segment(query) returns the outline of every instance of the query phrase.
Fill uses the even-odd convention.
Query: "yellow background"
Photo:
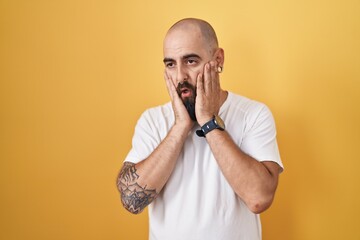
[[[329,1],[312,0],[298,1],[277,0],[167,1],[119,1],[113,0],[91,1],[0,0],[0,155],[0,239],[72,240],[85,239],[147,239],[147,212],[134,217],[122,209],[115,184],[116,175],[131,145],[131,139],[136,120],[146,108],[164,103],[169,100],[162,74],[162,39],[168,27],[181,18],[196,17],[208,20],[217,31],[220,44],[225,50],[225,71],[222,75],[222,84],[225,89],[265,102],[272,110],[277,123],[278,139],[285,170],[281,177],[276,199],[272,206],[262,217],[264,239],[272,240],[343,239],[360,239],[360,160],[358,151],[360,147],[360,6],[359,0]]]

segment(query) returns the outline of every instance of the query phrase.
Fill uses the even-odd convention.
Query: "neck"
[[[226,100],[228,96],[228,92],[225,90],[221,89],[220,96],[220,108]]]

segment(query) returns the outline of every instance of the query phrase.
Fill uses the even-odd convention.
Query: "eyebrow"
[[[202,58],[198,55],[194,53],[189,53],[191,54],[187,54],[183,56],[182,55],[182,59],[194,58],[198,58],[200,59]],[[164,63],[169,62],[174,62],[175,60],[171,58],[164,58],[163,61]]]

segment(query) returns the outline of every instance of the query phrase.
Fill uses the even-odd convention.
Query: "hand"
[[[176,90],[176,88],[170,76],[165,72],[164,71],[164,76],[166,83],[168,92],[171,98],[172,104],[173,109],[175,117],[175,125],[181,126],[183,128],[188,131],[190,131],[194,124],[194,123],[191,119],[183,103]]]
[[[196,107],[195,105],[197,120],[200,126],[203,126],[207,122],[212,119],[215,114],[218,114],[220,106],[220,90],[221,92],[219,81],[219,75],[217,71],[217,63],[213,61],[209,61],[211,62],[205,64],[204,69],[204,73],[198,75],[197,80],[197,88]]]

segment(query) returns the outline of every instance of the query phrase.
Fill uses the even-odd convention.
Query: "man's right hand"
[[[183,103],[176,90],[176,88],[173,81],[169,75],[168,75],[165,70],[164,75],[164,76],[166,83],[168,92],[171,98],[172,104],[173,109],[175,117],[175,126],[179,126],[188,132],[189,132],[194,125],[194,121],[192,121]]]

